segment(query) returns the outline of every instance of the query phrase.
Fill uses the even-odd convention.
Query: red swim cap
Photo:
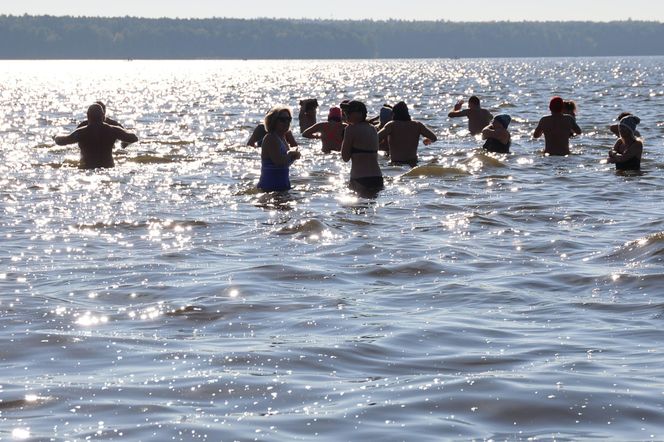
[[[562,98],[558,96],[556,96],[551,99],[549,107],[550,110],[555,113],[560,113],[563,111],[564,107],[564,102]]]
[[[328,119],[342,120],[342,113],[340,108],[336,107],[333,107],[329,109]]]

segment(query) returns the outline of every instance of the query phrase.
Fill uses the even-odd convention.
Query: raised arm
[[[575,119],[570,117],[572,120],[572,132],[578,135],[582,134],[582,130],[581,129],[576,122],[576,120]]]
[[[321,138],[322,130],[324,123],[322,122],[320,123],[314,124],[314,125],[304,130],[301,135],[306,138],[311,139],[317,139]]]
[[[468,109],[458,110],[455,108],[455,110],[451,111],[448,115],[449,118],[465,117],[468,116]]]
[[[462,105],[463,107],[464,101],[462,100],[458,100],[453,109],[447,116],[451,118],[462,117],[469,115],[467,110],[462,110]]]
[[[496,130],[493,126],[494,125],[490,125],[483,129],[482,134],[482,139],[495,139],[499,141],[503,144],[508,144],[510,141],[510,135],[507,130],[503,129]]]

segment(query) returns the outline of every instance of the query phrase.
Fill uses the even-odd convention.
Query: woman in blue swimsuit
[[[292,119],[291,111],[287,108],[283,107],[276,107],[269,111],[265,118],[265,126],[267,133],[262,141],[261,150],[261,175],[257,187],[264,191],[282,191],[289,190],[291,186],[289,178],[289,167],[293,162],[301,157],[300,151],[289,151],[286,135],[289,130]]]

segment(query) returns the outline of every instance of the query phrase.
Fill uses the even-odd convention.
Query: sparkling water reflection
[[[5,62],[0,87],[0,200],[2,204],[0,264],[0,439],[113,440],[356,440],[361,438],[395,440],[486,439],[664,439],[661,301],[664,225],[662,161],[664,77],[662,58],[619,59],[193,62]],[[411,170],[382,163],[387,187],[376,200],[361,199],[345,188],[349,168],[335,155],[323,155],[317,143],[301,140],[303,157],[290,171],[295,188],[287,194],[261,194],[254,189],[261,169],[257,150],[243,145],[264,112],[275,103],[292,104],[313,96],[325,107],[355,96],[364,100],[375,113],[384,102],[408,101],[413,115],[439,133],[439,142],[421,149],[421,166]],[[112,116],[139,133],[141,143],[117,151],[115,170],[78,171],[76,149],[53,146],[50,137],[65,128],[73,129],[89,102],[104,99]],[[462,121],[451,121],[445,116],[458,97],[479,93],[486,107],[512,114],[513,154],[492,156],[481,152]],[[583,136],[576,138],[569,158],[542,157],[542,143],[529,137],[554,93],[577,100]],[[643,176],[618,176],[603,159],[613,140],[606,126],[624,109],[640,115],[646,143]]]

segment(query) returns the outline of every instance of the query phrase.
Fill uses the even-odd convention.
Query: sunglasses
[[[277,120],[278,121],[286,123],[290,123],[292,121],[292,117],[278,117]]]

